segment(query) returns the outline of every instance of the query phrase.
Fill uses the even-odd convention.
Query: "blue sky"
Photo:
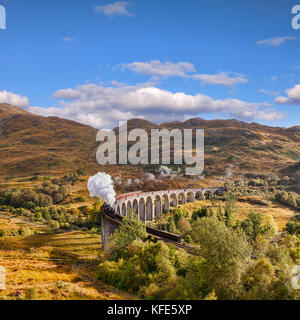
[[[206,119],[223,118],[233,118],[276,126],[287,126],[300,125],[300,30],[294,30],[291,25],[293,5],[300,4],[300,0],[293,1],[287,0],[137,0],[119,1],[93,0],[0,0],[0,4],[7,9],[7,30],[0,30],[0,102],[17,104],[29,111],[44,115],[55,115],[71,119],[101,128],[114,126],[120,121],[138,116],[158,123],[173,120],[183,120],[190,117],[201,117]]]

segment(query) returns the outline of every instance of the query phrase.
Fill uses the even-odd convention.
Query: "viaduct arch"
[[[162,191],[144,192],[140,191],[124,194],[117,197],[114,207],[117,213],[124,217],[132,210],[136,214],[138,214],[140,220],[144,222],[153,221],[161,216],[163,212],[169,211],[171,207],[175,207],[180,204],[184,204],[188,202],[193,202],[197,200],[209,199],[216,195],[222,195],[225,190],[225,187],[211,187],[213,188],[171,190]]]

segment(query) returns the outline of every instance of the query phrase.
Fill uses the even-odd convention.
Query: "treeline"
[[[0,229],[0,237],[13,236],[26,236],[40,234],[40,231],[34,230],[28,227],[23,226],[16,230],[6,230]]]
[[[71,229],[75,230],[80,229],[85,230],[90,229],[94,227],[99,227],[91,221],[90,216],[92,213],[93,209],[85,206],[83,206],[77,209],[69,209],[62,207],[51,206],[47,207],[35,207],[30,210],[23,208],[15,208],[10,206],[0,205],[0,211],[8,212],[16,216],[20,216],[28,218],[30,221],[39,223],[44,224],[48,224],[53,230],[64,229]]]
[[[295,210],[300,210],[300,195],[294,192],[288,192],[280,185],[268,185],[262,184],[261,186],[257,183],[253,184],[253,180],[247,183],[242,180],[237,180],[233,182],[227,182],[226,184],[227,192],[233,194],[237,198],[253,196],[262,196],[270,200],[278,202]],[[249,184],[252,184],[254,188],[250,188],[249,189]],[[260,179],[259,179],[259,181],[265,181]],[[255,188],[259,186],[261,188]],[[260,204],[264,205],[263,203]]]
[[[7,205],[11,206],[15,208],[24,208],[30,210],[37,206],[41,207],[45,207],[60,203],[70,194],[71,190],[71,185],[67,184],[59,186],[50,182],[44,182],[42,185],[38,186],[34,189],[27,188],[8,191],[0,191],[0,205]]]
[[[61,178],[55,178],[50,181],[46,181],[32,189],[28,188],[7,190],[0,190],[0,211],[8,212],[14,215],[26,217],[31,221],[49,225],[53,230],[64,229],[90,228],[97,227],[90,218],[93,212],[93,208],[86,206],[79,207],[78,209],[68,209],[60,205],[71,194],[72,186],[78,180],[80,175],[84,174],[83,170],[79,169],[76,173],[69,174]],[[82,201],[82,198],[78,198],[77,202]]]

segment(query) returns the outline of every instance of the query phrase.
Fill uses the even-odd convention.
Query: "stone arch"
[[[146,213],[145,202],[144,198],[141,198],[139,201],[139,219],[142,221],[146,221]]]
[[[138,214],[138,210],[139,208],[137,199],[134,199],[132,207],[133,211],[134,214]]]
[[[131,201],[128,201],[127,204],[127,217],[128,215],[132,209]]]
[[[170,209],[170,203],[169,196],[166,194],[165,193],[162,197],[162,204],[163,212],[168,212]]]
[[[161,216],[162,210],[162,201],[160,196],[158,195],[156,195],[154,199],[155,209],[155,218],[159,218]]]
[[[152,199],[149,195],[146,200],[146,221],[152,221],[153,219],[153,206]]]
[[[171,193],[170,200],[170,205],[174,207],[176,207],[178,205],[178,201],[177,197],[175,193],[173,193],[172,195]]]
[[[117,214],[120,215],[120,206],[118,204],[117,209]]]
[[[194,193],[190,191],[190,192],[187,193],[186,201],[189,202],[194,202],[195,201],[195,197]]]
[[[204,199],[203,194],[201,191],[197,191],[195,195],[195,200],[203,200]]]
[[[124,202],[122,205],[122,216],[125,217],[126,215],[126,205]]]
[[[212,199],[213,197],[213,195],[211,191],[207,190],[204,194],[204,198],[207,199]]]
[[[178,204],[185,204],[186,202],[186,197],[184,193],[182,191],[180,194],[179,192],[178,199]]]

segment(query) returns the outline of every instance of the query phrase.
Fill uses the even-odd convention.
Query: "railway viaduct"
[[[131,210],[138,215],[140,220],[144,222],[153,221],[161,216],[163,212],[169,211],[171,207],[175,207],[180,204],[184,204],[188,202],[193,202],[196,200],[201,200],[211,198],[215,195],[222,195],[226,189],[223,187],[214,187],[216,188],[188,189],[170,190],[162,191],[144,192],[140,191],[124,194],[117,197],[114,208],[119,215],[125,218]],[[102,249],[104,249],[114,231],[119,228],[119,224],[116,224],[116,221],[107,216],[102,217]]]
[[[138,215],[140,220],[144,222],[153,221],[161,217],[162,213],[170,210],[170,207],[175,207],[180,204],[184,204],[188,202],[193,202],[197,200],[201,200],[211,198],[215,195],[222,195],[226,189],[223,187],[214,187],[212,188],[171,190],[147,192],[138,191],[121,195],[116,198],[114,208],[119,215],[125,218],[131,210]],[[114,220],[107,216],[102,217],[102,249],[104,249],[114,231],[120,227]]]
[[[188,202],[193,202],[196,200],[201,200],[211,198],[215,195],[222,195],[226,188],[215,187],[217,188],[190,189],[168,190],[164,191],[142,192],[135,192],[118,196],[116,200],[115,207],[116,212],[123,217],[127,216],[131,209],[132,210],[139,215],[139,219],[144,222],[153,221],[161,216],[162,213],[170,210],[170,207],[175,207],[180,204],[184,204]]]

